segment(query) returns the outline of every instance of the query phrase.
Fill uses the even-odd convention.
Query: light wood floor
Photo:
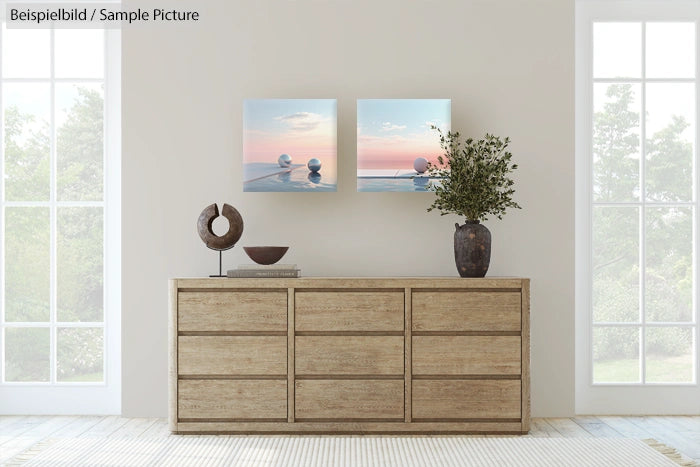
[[[686,456],[700,463],[700,417],[680,416],[660,416],[634,417],[600,416],[590,417],[533,419],[529,437],[619,437],[644,439],[651,438],[673,447]],[[13,457],[41,440],[48,438],[77,437],[162,437],[173,436],[168,432],[166,420],[151,418],[125,418],[114,416],[101,417],[65,416],[0,416],[0,463]]]

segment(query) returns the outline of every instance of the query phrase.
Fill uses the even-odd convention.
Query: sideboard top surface
[[[304,277],[300,278],[177,278],[171,280],[177,288],[209,288],[213,289],[254,288],[460,288],[458,289],[473,288],[521,289],[525,283],[529,282],[529,278],[508,277],[466,278],[452,277]]]

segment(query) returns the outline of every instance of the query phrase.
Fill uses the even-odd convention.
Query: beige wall
[[[452,250],[453,224],[462,219],[425,212],[434,195],[426,193],[357,193],[355,187],[356,98],[452,98],[452,127],[472,136],[488,131],[512,138],[512,150],[518,163],[516,195],[524,210],[509,212],[503,220],[486,222],[494,237],[490,274],[532,277],[532,404],[534,416],[569,416],[574,410],[574,176],[574,58],[574,0],[393,1],[361,0],[190,2],[202,17],[197,25],[140,26],[123,29],[123,413],[127,416],[165,416],[167,412],[167,278],[209,275],[217,269],[217,255],[203,246],[195,231],[196,218],[205,204],[227,202],[238,208],[246,224],[239,246],[224,254],[225,268],[246,261],[240,245],[291,244],[284,261],[298,263],[306,276],[456,276]],[[338,193],[243,193],[241,179],[241,100],[253,97],[338,98]],[[124,2],[129,6],[161,6],[161,2]],[[171,2],[185,9],[186,2]]]

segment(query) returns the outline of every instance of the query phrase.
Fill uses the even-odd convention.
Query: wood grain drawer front
[[[404,336],[297,336],[295,342],[295,371],[297,375],[404,375]]]
[[[521,369],[521,336],[412,336],[412,371],[414,375],[520,375]]]
[[[207,291],[203,292],[179,292],[178,297],[178,331],[287,331],[287,293],[274,291],[235,292],[225,291]]]
[[[278,380],[181,380],[178,384],[178,419],[273,419],[281,421],[287,421],[287,381]]]
[[[420,292],[412,293],[412,331],[521,331],[521,292],[506,292],[432,291]]]
[[[404,293],[391,291],[353,292],[296,292],[295,297],[295,331],[403,331],[404,325]]]
[[[296,420],[313,419],[369,419],[376,420],[387,419],[403,421],[404,411],[404,381],[397,380],[297,380],[295,384],[295,416]]]
[[[412,384],[412,414],[414,419],[485,419],[489,418],[498,419],[519,419],[521,415],[521,380],[414,380]]]
[[[178,341],[178,375],[285,375],[287,371],[287,338],[283,336],[179,336]]]

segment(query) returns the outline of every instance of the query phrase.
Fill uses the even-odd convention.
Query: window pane
[[[594,383],[633,383],[640,382],[639,339],[639,328],[615,327],[594,327],[593,334],[593,351],[594,355],[593,370],[593,377]]]
[[[635,207],[593,207],[593,322],[638,322],[640,318],[639,307],[639,209]]]
[[[647,199],[653,201],[692,201],[693,161],[695,134],[695,91],[693,83],[648,83],[646,87],[647,111],[646,132],[647,136],[646,157],[646,191]]]
[[[651,322],[683,322],[692,320],[693,309],[692,304],[693,282],[692,249],[693,216],[691,208],[646,208],[646,252],[645,293],[646,321]]]
[[[49,200],[50,184],[50,132],[49,128],[50,112],[50,88],[48,84],[34,83],[5,83],[3,87],[4,133],[5,139],[5,195],[7,201],[45,201]]]
[[[102,201],[103,185],[103,93],[101,85],[90,85],[56,84],[57,162],[57,195],[59,201]]]
[[[693,347],[692,328],[664,327],[662,328],[647,328],[645,337],[646,357],[646,382],[664,383],[693,382]]]
[[[103,382],[103,328],[58,328],[57,333],[57,381],[62,382]]]
[[[641,77],[641,60],[642,56],[641,41],[641,23],[594,23],[593,31],[594,48],[593,53],[593,78]]]
[[[638,200],[639,196],[640,113],[641,115],[640,85],[624,84],[605,84],[599,83],[594,85],[593,167],[593,189],[594,202],[617,202]]]
[[[7,29],[3,21],[2,30],[2,73],[4,78],[48,78],[50,74],[50,29]]]
[[[59,321],[103,322],[103,210],[99,207],[58,207],[57,240],[57,315]]]
[[[48,328],[5,328],[5,380],[9,382],[47,382],[50,378],[50,337]]]
[[[4,234],[5,250],[5,321],[44,322],[49,320],[50,300],[50,232],[49,209],[42,207],[5,207],[5,230]]]
[[[56,29],[54,33],[55,47],[55,74],[57,78],[102,78],[104,74],[104,31],[100,29]]]
[[[695,76],[695,23],[666,22],[664,23],[646,23],[646,75],[650,78],[691,78]]]

